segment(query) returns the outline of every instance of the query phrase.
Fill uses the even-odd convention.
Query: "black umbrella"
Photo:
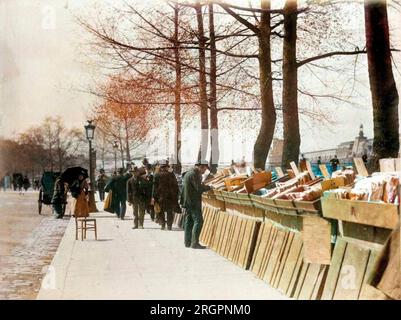
[[[70,184],[71,184],[76,180],[77,180],[80,175],[81,175],[85,178],[84,179],[88,178],[88,170],[84,168],[78,166],[76,167],[71,167],[66,169],[61,175],[62,180],[67,183]]]

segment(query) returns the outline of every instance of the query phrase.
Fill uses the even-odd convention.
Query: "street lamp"
[[[86,137],[89,143],[89,177],[90,181],[89,202],[89,206],[90,212],[96,212],[98,211],[96,207],[94,196],[94,175],[92,161],[93,163],[92,157],[93,153],[92,146],[92,141],[94,138],[94,134],[96,126],[92,124],[92,120],[87,120],[88,124],[84,126],[86,134]]]
[[[114,149],[115,166],[115,172],[117,172],[117,151],[119,147],[116,140],[115,142],[114,140],[113,150]]]

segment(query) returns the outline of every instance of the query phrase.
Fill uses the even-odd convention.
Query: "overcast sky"
[[[95,0],[0,0],[0,135],[10,136],[40,122],[45,116],[60,115],[68,126],[83,126],[88,110],[97,101],[94,97],[76,90],[87,87],[100,70],[83,62],[82,50],[79,45],[83,42],[84,32],[75,23],[72,12],[77,12],[93,4]],[[364,124],[367,137],[372,137],[372,121],[369,91],[365,93],[366,100],[361,101],[364,108],[352,108],[339,104],[334,110],[334,118],[337,123],[336,127],[302,124],[302,151],[334,147],[343,141],[352,140],[357,134],[360,123]],[[401,48],[401,18],[395,14],[390,17],[393,43]],[[394,70],[398,81],[401,77],[401,56],[399,52],[395,57],[400,71]],[[356,32],[363,32],[363,20],[352,22]],[[249,153],[252,148],[245,148],[244,153]],[[254,141],[249,141],[250,147]],[[360,80],[366,82],[367,78]],[[397,85],[400,92],[401,86]]]

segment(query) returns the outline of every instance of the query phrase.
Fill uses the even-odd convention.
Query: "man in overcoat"
[[[106,193],[107,192],[112,191],[112,207],[118,218],[124,219],[126,211],[127,191],[127,181],[132,175],[128,173],[124,173],[124,169],[120,168],[117,175],[112,178],[106,185],[104,189]]]
[[[196,249],[204,249],[205,247],[199,244],[199,237],[203,226],[202,207],[202,193],[210,189],[210,187],[203,184],[202,181],[202,176],[208,168],[208,164],[198,163],[188,171],[187,171],[183,179],[183,187],[181,197],[181,204],[186,209],[186,213],[184,225],[185,235],[184,241],[186,247],[190,247]]]

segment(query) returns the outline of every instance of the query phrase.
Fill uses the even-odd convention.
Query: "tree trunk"
[[[60,147],[58,147],[58,154],[59,168],[59,172],[63,172],[63,160],[62,151]]]
[[[178,4],[175,4],[174,13],[174,28],[175,26],[174,35],[174,47],[175,69],[175,88],[174,92],[175,96],[174,110],[175,120],[175,142],[174,151],[175,163],[174,167],[176,173],[180,174],[182,170],[181,159],[181,85],[182,81],[181,78],[181,67],[179,41],[178,33],[179,31],[179,8]]]
[[[122,168],[126,167],[124,165],[124,153],[123,140],[121,136],[121,133],[118,134],[120,134],[118,139],[119,141],[120,152],[121,160]]]
[[[210,97],[209,101],[210,105],[210,138],[211,142],[210,165],[210,171],[216,174],[219,160],[219,148],[218,121],[217,96],[217,84],[216,49],[215,37],[214,22],[214,13],[213,4],[209,3],[208,7],[209,11],[209,23],[210,45]]]
[[[126,152],[126,158],[128,163],[131,163],[130,146],[129,145],[129,137],[128,128],[126,124],[125,129],[125,136]]]
[[[284,139],[282,161],[282,168],[290,168],[290,162],[293,161],[298,164],[300,145],[299,118],[298,110],[297,87],[297,73],[296,52],[297,30],[297,0],[286,0],[284,8],[284,28],[283,51],[283,83],[282,98],[283,120],[283,133]]]
[[[272,81],[271,68],[271,53],[270,36],[271,32],[270,21],[270,13],[264,11],[261,15],[258,38],[259,46],[259,66],[260,80],[261,102],[261,107],[262,111],[261,118],[261,125],[259,133],[254,146],[253,156],[255,168],[265,169],[266,161],[273,137],[276,120],[276,112],[274,107]],[[270,9],[270,0],[261,0],[261,9]]]
[[[399,98],[394,79],[392,70],[387,11],[387,4],[385,0],[377,1],[365,0],[365,23],[366,43],[368,62],[369,79],[372,99],[374,130],[373,153],[369,163],[370,170],[375,171],[379,169],[379,159],[384,158],[394,158],[398,157],[399,147],[399,133],[398,106]]]
[[[201,129],[201,139],[200,148],[198,154],[198,161],[206,162],[206,155],[208,146],[209,130],[208,116],[207,93],[206,68],[206,56],[205,52],[206,44],[206,39],[204,35],[204,29],[202,11],[202,6],[198,1],[195,6],[197,21],[198,28],[199,50],[199,83],[200,105]]]

